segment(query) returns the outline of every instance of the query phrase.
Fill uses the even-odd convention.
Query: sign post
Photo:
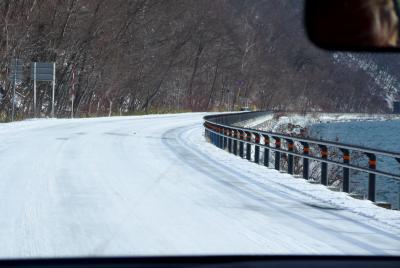
[[[52,82],[52,99],[51,116],[54,117],[55,113],[55,80],[56,78],[55,73],[56,67],[55,63],[46,63],[34,62],[32,65],[32,72],[31,77],[33,78],[34,82],[34,96],[35,116],[36,114],[36,82],[39,81]]]
[[[72,95],[71,98],[71,119],[73,119],[74,115],[73,116],[74,112],[74,95]]]
[[[33,76],[34,82],[34,118],[38,117],[37,116],[37,96],[36,79],[36,62],[34,62]]]
[[[53,63],[53,73],[52,90],[52,108],[51,112],[53,119],[55,116],[54,117],[55,110],[55,78],[56,80],[55,73],[55,63]]]
[[[15,107],[15,99],[16,83],[16,74],[14,74],[13,85],[13,90],[12,105],[12,122],[14,121]]]
[[[71,118],[75,117],[74,116],[74,108],[75,92],[75,66],[73,66],[72,71],[72,82],[70,94],[71,106]]]

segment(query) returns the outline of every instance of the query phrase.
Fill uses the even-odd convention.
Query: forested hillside
[[[34,61],[43,62],[56,62],[57,67],[56,104],[56,116],[68,117],[71,109],[70,95],[73,81],[72,72],[76,74],[74,111],[76,116],[93,116],[150,112],[228,110],[236,109],[249,103],[258,109],[296,110],[302,112],[318,110],[344,112],[380,112],[389,111],[392,100],[399,97],[398,86],[399,55],[381,55],[334,53],[319,50],[309,43],[303,29],[303,2],[288,0],[148,0],[98,0],[0,0],[0,99],[0,115],[3,122],[9,118],[11,112],[12,90],[6,74],[13,58],[23,59],[26,74],[23,82],[17,86],[16,110],[19,118],[31,117],[33,113],[32,82],[30,76],[30,63]],[[41,116],[49,115],[51,107],[51,87],[49,83],[39,83],[38,104],[41,109]]]

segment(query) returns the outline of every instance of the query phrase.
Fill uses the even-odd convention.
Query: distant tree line
[[[59,118],[70,115],[71,105],[70,99],[73,71],[76,75],[74,111],[76,116],[100,116],[104,115],[158,112],[232,110],[249,104],[258,109],[274,109],[300,111],[386,111],[385,101],[372,77],[360,69],[341,66],[333,60],[332,53],[318,50],[307,42],[302,24],[302,1],[264,0],[101,0],[0,0],[0,116],[3,121],[10,117],[12,94],[11,85],[7,78],[11,60],[16,57],[24,60],[26,75],[23,82],[17,87],[16,112],[20,118],[31,117],[33,112],[32,83],[30,79],[30,62],[57,62],[56,114]],[[38,83],[38,105],[41,116],[49,115],[51,108],[51,91],[49,83]]]

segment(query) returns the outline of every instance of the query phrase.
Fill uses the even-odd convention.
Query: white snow
[[[400,212],[377,207],[370,202],[353,199],[343,193],[333,192],[320,185],[310,184],[303,180],[254,164],[221,150],[206,142],[203,135],[202,113],[190,114],[66,120],[36,120],[0,125],[0,216],[0,258],[74,256],[108,256],[230,254],[379,254],[400,254]]]
[[[287,124],[297,125],[302,128],[307,127],[313,124],[320,123],[342,122],[361,121],[373,121],[396,120],[400,120],[400,115],[392,114],[376,114],[354,113],[309,113],[304,115],[300,114],[292,113],[288,113],[277,118],[272,116],[270,117],[265,117],[264,123],[261,118],[255,123],[257,124],[252,124],[251,127],[266,131],[275,131],[280,132],[280,128],[286,128]]]
[[[393,107],[393,101],[397,100],[399,96],[400,82],[397,78],[386,70],[384,70],[377,64],[372,60],[368,60],[364,58],[360,55],[356,55],[352,53],[336,52],[338,53],[333,53],[333,58],[335,63],[341,63],[351,68],[359,69],[363,70],[366,74],[372,78],[377,86],[382,90],[382,95],[385,99],[389,108],[392,109]]]
[[[232,125],[235,125],[246,128],[252,128],[265,122],[273,119],[273,113],[269,113],[267,114],[258,116],[255,118],[254,118],[244,121],[239,122]]]

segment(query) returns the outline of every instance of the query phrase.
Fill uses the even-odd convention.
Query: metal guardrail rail
[[[302,159],[303,163],[302,177],[307,180],[309,179],[309,160],[315,160],[321,164],[321,184],[328,186],[328,164],[342,167],[343,183],[343,191],[349,193],[350,189],[350,170],[357,170],[368,174],[368,199],[375,203],[376,199],[376,177],[377,175],[400,180],[400,174],[397,174],[377,169],[377,156],[381,156],[393,158],[400,164],[400,153],[375,149],[343,143],[298,137],[290,135],[234,126],[233,124],[268,114],[268,112],[244,112],[240,113],[221,114],[205,116],[204,120],[205,134],[213,144],[222,149],[228,149],[229,152],[252,161],[252,151],[251,147],[254,146],[254,151],[253,160],[258,164],[262,164],[268,167],[270,152],[274,152],[275,159],[274,163],[274,167],[277,171],[281,169],[281,154],[287,154],[287,172],[294,175],[294,156],[298,157]],[[368,157],[368,168],[351,162],[351,153],[358,152]],[[328,158],[330,148],[338,149],[342,153],[341,161]],[[311,153],[310,146],[318,147],[319,151],[318,155]],[[263,163],[260,163],[260,149],[264,148],[264,158]]]

